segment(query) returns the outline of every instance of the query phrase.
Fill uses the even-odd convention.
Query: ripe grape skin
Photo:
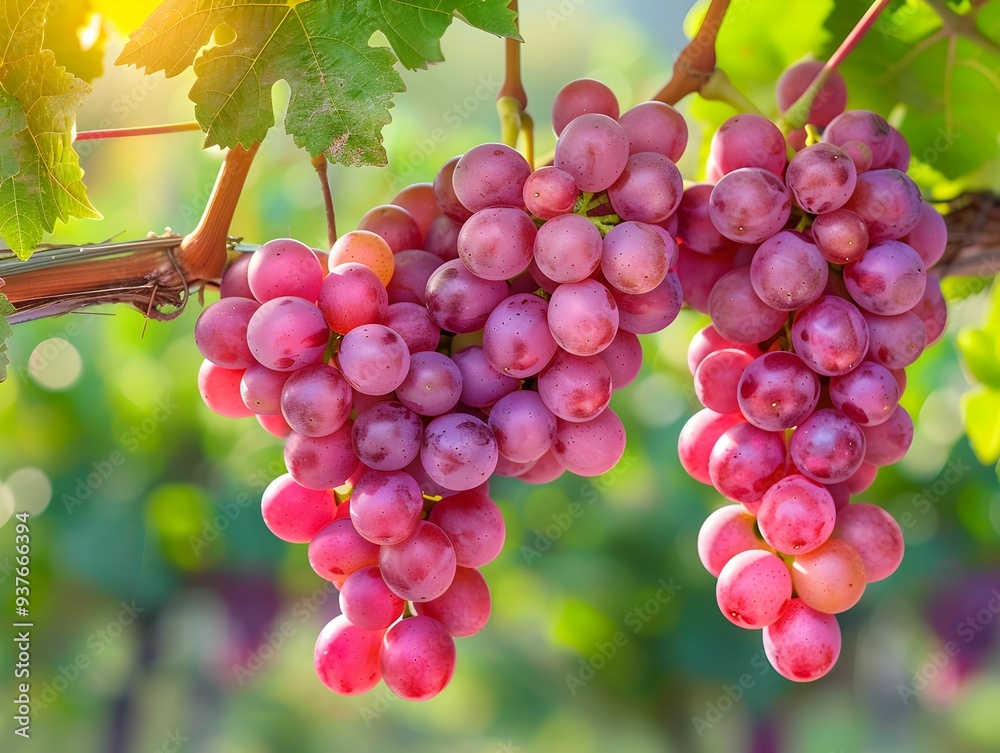
[[[249,253],[243,253],[238,256],[226,269],[221,279],[220,288],[220,298],[237,297],[255,299],[248,283],[248,272],[249,264],[253,254]]]
[[[197,379],[199,392],[204,402],[214,412],[227,418],[239,418],[251,416],[253,412],[242,400],[240,388],[245,369],[228,369],[217,365],[206,359],[202,362]]]
[[[843,112],[847,101],[847,88],[843,78],[838,71],[834,69],[815,97],[809,109],[806,121],[822,128],[828,125],[832,120]],[[804,61],[788,68],[780,75],[776,84],[776,93],[778,108],[782,112],[788,109],[806,90],[824,66],[823,61]]]
[[[339,601],[342,614],[354,625],[364,630],[384,631],[403,614],[404,602],[388,588],[377,566],[367,566],[356,571],[346,578],[340,592]]]
[[[551,359],[558,347],[549,327],[548,318],[548,302],[534,294],[516,294],[507,298],[491,313],[484,326],[482,349],[490,364],[500,373],[520,379],[537,374]]]
[[[721,414],[706,408],[699,411],[690,417],[682,428],[678,440],[678,458],[682,466],[689,475],[707,486],[712,484],[709,471],[709,462],[712,451],[721,436],[732,427],[744,422],[744,417],[737,413]]]
[[[744,503],[752,513],[766,491],[778,480],[784,476],[787,468],[787,451],[783,434],[776,432],[768,432],[742,421],[724,432],[714,446],[709,457],[708,469],[712,485],[724,496],[731,500]]]
[[[262,493],[261,506],[262,517],[267,527],[276,537],[291,543],[308,543],[316,533],[332,521],[336,504],[334,496],[328,490],[316,490],[308,489],[296,483],[289,474],[285,473],[272,480]]]
[[[609,346],[597,354],[608,368],[611,375],[612,385],[612,390],[617,390],[631,383],[638,375],[641,369],[643,359],[642,346],[636,334],[620,328]]]
[[[410,249],[395,254],[395,264],[393,276],[386,288],[389,304],[408,302],[423,305],[425,301],[426,284],[429,278],[441,263],[441,259],[433,253],[418,249]],[[382,323],[380,320],[370,323]]]
[[[792,565],[792,580],[797,596],[807,605],[821,612],[836,614],[847,610],[856,605],[865,591],[866,579],[863,561],[857,551],[847,543],[835,538],[830,538],[819,547],[805,554],[797,555]]]
[[[594,193],[605,190],[613,184],[623,172],[629,157],[629,145],[628,138],[618,123],[606,115],[595,113],[586,113],[572,120],[562,131],[556,144],[554,162],[555,166],[571,174],[580,190]]]
[[[785,177],[787,187],[793,199],[799,207],[812,214],[821,214],[838,209],[846,203],[854,191],[857,180],[856,167],[848,154],[838,147],[830,144],[816,143],[798,152],[788,165]]]
[[[683,293],[678,275],[673,272],[668,272],[661,283],[649,292],[634,295],[624,293],[612,287],[610,291],[618,307],[619,328],[635,334],[650,334],[661,331],[674,321],[681,309],[683,301]]]
[[[786,143],[779,129],[765,117],[754,114],[740,114],[731,117],[722,124],[713,136],[710,151],[716,166],[724,175],[741,168],[758,168],[766,170],[780,178],[785,170],[786,160]]]
[[[752,361],[745,370],[737,387],[738,407],[748,421],[759,428],[769,431],[781,431],[798,425],[814,412],[820,397],[820,383],[814,371],[796,354],[780,351],[776,351],[763,354]]]
[[[380,656],[384,630],[374,631],[364,630],[352,624],[342,613],[329,622],[318,635],[314,651],[314,665],[321,682],[331,690],[341,695],[357,695],[373,689],[382,677],[380,666]]]
[[[794,465],[805,476],[819,483],[838,483],[851,477],[865,459],[865,435],[860,427],[836,409],[825,408],[817,411],[799,425],[793,434],[789,445],[790,457]]]
[[[381,672],[388,688],[399,697],[412,701],[424,701],[438,695],[449,683],[454,673],[456,654],[454,640],[440,623],[431,618],[419,615],[402,620],[391,627],[383,638],[380,659]]]
[[[536,233],[536,227],[529,215],[521,209],[510,207],[488,207],[477,212],[463,224],[458,237],[458,255],[473,274],[485,280],[504,281],[517,275],[526,269],[532,258]]]
[[[722,337],[737,343],[758,343],[768,339],[780,331],[789,318],[787,312],[777,310],[763,302],[753,289],[751,269],[742,266],[729,272],[722,276],[712,289],[708,301],[708,308],[715,329]]]
[[[392,401],[379,401],[360,410],[354,422],[352,432],[352,447],[359,460],[371,469],[383,471],[395,471],[406,467],[418,456],[422,440],[423,426],[418,415],[400,402]]]
[[[416,303],[400,302],[390,304],[382,323],[397,333],[406,344],[411,356],[416,352],[433,351],[438,347],[440,340],[440,328],[433,322],[425,306]]]
[[[464,348],[453,354],[452,359],[462,375],[462,389],[459,401],[470,407],[486,408],[491,406],[502,397],[520,388],[520,380],[499,371],[492,366],[486,356],[482,347],[474,345]]]
[[[286,238],[269,241],[252,253],[247,271],[247,283],[255,299],[262,303],[279,297],[292,296],[312,301],[317,299],[323,278],[323,271],[320,263],[314,252],[307,246],[296,240]]]
[[[313,304],[301,298],[291,297],[279,297],[262,304],[251,317],[247,329],[247,342],[256,360],[266,367],[279,371],[292,371],[319,360],[329,340],[330,332],[322,312]]]
[[[618,306],[608,289],[596,280],[588,279],[577,283],[562,284],[552,294],[548,304],[547,315],[550,331],[556,343],[563,349],[575,355],[588,356],[598,353],[609,345],[617,332],[619,324]]]
[[[924,293],[927,275],[921,259],[913,249],[902,242],[889,240],[870,246],[861,259],[846,265],[843,271],[844,284],[859,307],[872,313],[888,316],[905,312],[914,307]]]
[[[337,369],[326,364],[315,364],[296,371],[285,381],[280,400],[281,412],[289,426],[297,433],[315,437],[326,436],[336,431],[347,421],[353,406],[353,392],[347,381]]]
[[[380,545],[395,545],[407,539],[415,530],[423,511],[423,499],[420,487],[412,476],[403,471],[385,471],[371,470],[359,479],[352,492],[350,516],[357,532],[368,540]]]
[[[678,220],[677,236],[690,250],[709,255],[726,254],[734,252],[738,247],[737,243],[721,234],[710,219],[709,203],[714,184],[695,184],[685,189],[676,213]]]
[[[740,266],[749,266],[751,259],[747,258],[745,264],[740,263],[745,255],[735,252],[710,255],[695,252],[682,243],[678,247],[678,261],[676,273],[682,289],[684,303],[693,309],[705,314],[709,313],[709,304],[710,294],[716,283],[727,273]],[[757,250],[752,246],[748,246],[753,251]]]
[[[653,223],[663,221],[677,210],[683,191],[683,180],[677,167],[666,157],[656,152],[640,152],[630,155],[620,176],[608,189],[608,195],[613,209],[623,220]]]
[[[369,395],[381,395],[391,393],[403,381],[409,368],[410,354],[406,344],[398,334],[383,325],[373,324],[357,327],[343,336],[338,353],[338,362],[346,379],[356,391]]]
[[[284,418],[279,414],[257,414],[257,420],[263,429],[273,436],[283,439],[291,433],[291,429],[284,420]]]
[[[694,375],[694,385],[695,393],[702,405],[719,413],[739,413],[740,407],[737,395],[737,387],[746,368],[755,359],[743,350],[725,348],[713,352],[706,356],[699,365]]]
[[[687,365],[692,376],[703,359],[712,352],[725,348],[736,348],[745,351],[755,358],[762,354],[760,350],[755,344],[743,344],[728,340],[721,336],[712,324],[708,324],[692,336],[688,346]]]
[[[329,489],[342,485],[356,469],[359,462],[351,443],[352,423],[349,419],[341,428],[329,435],[322,437],[309,437],[293,432],[287,436],[284,451],[284,461],[287,469],[297,483],[311,489]]]
[[[723,567],[719,575],[716,587],[716,599],[721,612],[733,624],[746,629],[760,629],[775,622],[792,596],[792,580],[787,567],[781,559],[769,551],[752,549],[734,554]]]
[[[240,395],[245,405],[258,415],[281,415],[280,399],[282,388],[290,376],[298,372],[278,372],[257,364],[247,368],[244,372],[240,384]]]
[[[434,419],[425,427],[423,443],[420,452],[421,463],[428,476],[443,487],[456,491],[471,489],[487,480],[496,467],[498,456],[496,441],[487,424],[474,416],[459,414],[445,414]]]
[[[732,240],[742,243],[760,243],[775,234],[784,227],[790,216],[791,200],[782,180],[769,170],[756,167],[739,168],[726,174],[714,185],[709,202],[709,217],[721,234]]]
[[[619,121],[629,141],[629,153],[652,152],[660,153],[675,163],[681,158],[688,141],[688,127],[683,117],[674,107],[658,101],[649,101],[638,104],[621,114]]]
[[[474,214],[461,203],[454,191],[453,180],[453,174],[461,156],[456,156],[445,162],[439,170],[433,181],[433,189],[436,200],[445,216],[456,223],[462,223]]]
[[[358,534],[349,516],[334,520],[318,532],[309,543],[308,556],[310,565],[319,576],[331,582],[340,590],[349,575],[363,567],[377,565],[379,559],[380,547]]]
[[[799,682],[816,680],[828,673],[836,663],[841,649],[841,631],[835,616],[814,610],[799,598],[792,598],[777,621],[763,630],[763,644],[766,656],[777,672],[787,679]]]
[[[875,426],[862,427],[866,440],[865,462],[879,467],[894,464],[903,458],[912,442],[914,429],[912,420],[908,412],[900,405],[893,412],[889,419],[882,423]]]
[[[434,504],[427,519],[442,529],[452,543],[458,566],[471,568],[483,566],[494,560],[501,551],[505,540],[506,532],[504,519],[497,505],[485,494],[476,489],[459,492]]]
[[[942,338],[946,329],[948,316],[946,303],[941,290],[940,279],[937,274],[929,274],[924,294],[921,299],[911,311],[920,317],[924,325],[926,336],[926,347],[930,347]]]
[[[823,254],[817,246],[792,231],[780,231],[760,245],[753,257],[750,267],[751,283],[756,294],[769,307],[782,311],[792,311],[800,309],[819,298],[827,285],[829,269]]]
[[[340,334],[345,334],[356,327],[366,324],[381,323],[385,316],[388,304],[388,295],[385,287],[371,269],[359,263],[353,262],[333,267],[324,279],[319,296],[318,305],[331,329]]]
[[[362,230],[374,233],[383,238],[393,254],[397,254],[402,251],[421,248],[422,242],[422,232],[416,221],[405,208],[392,204],[387,204],[374,207],[364,214],[358,223],[357,230]]]
[[[756,515],[763,539],[777,551],[798,556],[814,550],[824,543],[833,533],[837,515],[833,497],[827,489],[799,474],[792,474],[776,482],[765,494]]]
[[[839,115],[828,124],[823,133],[823,142],[843,147],[847,141],[858,141],[866,145],[871,151],[873,165],[882,163],[889,158],[892,150],[892,139],[891,128],[885,119],[876,113],[864,110],[850,110]]]
[[[623,456],[626,443],[626,432],[621,420],[613,410],[607,408],[592,420],[581,422],[558,420],[556,433],[552,447],[552,452],[561,466],[577,475],[587,477],[598,476],[611,470]]]
[[[523,156],[513,148],[499,143],[485,143],[472,148],[459,158],[452,177],[452,185],[456,196],[463,205],[473,212],[496,206],[513,207],[522,207],[522,191],[526,180],[531,173],[531,168]]]
[[[867,323],[858,308],[848,301],[835,296],[825,295],[795,314],[791,329],[793,348],[806,364],[820,375],[831,376],[846,373],[854,368],[864,359],[869,347],[869,335]]]
[[[552,449],[550,449],[527,470],[518,477],[521,481],[531,484],[547,484],[552,482],[564,474],[566,470],[559,461]]]
[[[453,361],[443,354],[433,351],[412,353],[408,374],[404,380],[396,390],[397,399],[413,411],[423,416],[436,416],[448,412],[458,403],[462,389],[462,378],[461,373]]]
[[[579,356],[560,350],[538,376],[537,389],[542,400],[548,409],[559,418],[576,423],[592,420],[608,407],[612,391],[610,371],[597,356]]]
[[[815,218],[812,225],[812,233],[815,243],[827,260],[836,264],[846,264],[860,259],[869,246],[869,236],[867,224],[856,212],[841,208]]]
[[[423,249],[434,254],[444,261],[449,261],[458,258],[457,241],[461,229],[461,225],[447,216],[441,215],[434,220],[427,232],[423,245]]]
[[[921,258],[926,269],[939,262],[947,247],[947,226],[943,216],[930,204],[925,201],[921,203],[920,216],[915,226],[901,240],[915,250]]]
[[[545,405],[538,393],[530,390],[517,390],[503,397],[495,404],[490,412],[488,423],[496,439],[499,453],[511,461],[523,463],[538,460],[550,447],[556,432],[556,417]]]
[[[903,237],[916,227],[921,215],[922,201],[919,189],[910,177],[895,168],[869,170],[859,175],[854,193],[844,206],[860,215],[868,225],[870,242],[874,244]]]
[[[586,113],[599,113],[617,121],[619,115],[619,104],[612,90],[600,81],[584,78],[572,81],[563,86],[557,93],[552,103],[552,116],[553,128],[557,136],[561,136],[563,131],[570,122]]]
[[[522,192],[522,199],[528,210],[535,216],[545,220],[550,220],[573,211],[579,193],[572,175],[553,166],[544,166],[534,171],[526,180]]]
[[[229,369],[244,369],[258,364],[247,343],[246,333],[250,318],[260,305],[256,300],[238,297],[230,297],[218,301],[206,307],[197,319],[194,330],[195,345],[202,356],[219,366]]]
[[[919,316],[911,310],[894,316],[880,316],[868,313],[864,314],[869,329],[870,343],[867,358],[891,370],[902,369],[916,361],[924,350],[927,340],[927,332]]]
[[[456,556],[452,543],[443,530],[431,522],[420,520],[410,536],[397,544],[380,546],[378,563],[383,577],[390,589],[402,599],[415,602],[432,600],[443,594],[451,584],[456,569]]]
[[[509,287],[505,281],[499,280],[491,281],[482,279],[473,274],[459,258],[442,264],[428,280],[425,299],[431,318],[443,329],[449,332],[460,333],[473,332],[483,327],[489,315],[509,295]]]
[[[486,581],[476,568],[457,567],[452,584],[446,592],[436,599],[415,604],[414,609],[417,615],[427,616],[440,622],[453,637],[467,637],[478,633],[487,623],[491,610],[491,598]]]
[[[756,549],[770,551],[767,545],[755,531],[755,517],[740,504],[730,504],[717,509],[708,516],[700,528],[697,541],[697,548],[700,560],[707,571],[717,578],[725,564],[735,555],[741,552]]]
[[[433,184],[424,182],[412,184],[404,188],[392,199],[391,203],[405,209],[416,223],[421,234],[421,239],[425,238],[432,224],[439,217],[443,215],[434,195]],[[420,244],[414,248],[421,248]]]
[[[634,295],[650,292],[662,282],[668,271],[667,245],[652,226],[644,222],[626,221],[612,228],[603,239],[603,247],[600,263],[601,271],[609,285],[621,292]]]
[[[887,421],[898,404],[900,396],[899,387],[890,371],[877,363],[866,361],[847,374],[831,377],[829,384],[829,395],[834,406],[861,427],[875,425]]]
[[[863,561],[867,582],[870,583],[885,579],[897,569],[903,558],[905,545],[902,531],[892,515],[877,505],[855,502],[839,510],[833,536],[844,541],[856,550]]]
[[[389,245],[381,236],[366,230],[355,230],[341,235],[331,248],[328,263],[332,267],[351,262],[360,263],[370,268],[384,286],[389,284],[394,271],[395,262],[393,252]]]
[[[842,150],[850,156],[855,165],[858,176],[872,167],[872,151],[868,144],[858,140],[848,140],[839,145]]]

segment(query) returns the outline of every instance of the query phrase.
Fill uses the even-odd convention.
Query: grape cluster
[[[913,439],[913,422],[899,401],[906,384],[904,369],[944,333],[946,310],[938,278],[926,271],[942,257],[947,239],[944,221],[906,174],[910,152],[902,135],[875,112],[844,110],[847,92],[837,75],[827,82],[809,112],[809,129],[784,136],[775,124],[758,114],[731,117],[712,138],[707,183],[687,187],[678,210],[679,271],[687,304],[710,315],[712,321],[690,343],[688,363],[702,409],[685,424],[679,439],[679,458],[688,473],[735,503],[712,512],[700,531],[697,550],[704,565],[717,579],[717,602],[724,616],[739,627],[763,630],[764,651],[774,668],[787,679],[807,681],[823,676],[835,665],[842,643],[836,616],[859,602],[867,584],[890,576],[903,558],[903,538],[897,522],[881,506],[850,500],[871,486],[879,467],[900,461]],[[778,83],[779,106],[786,107],[799,97],[820,67],[810,62],[789,70]],[[798,147],[789,161],[788,144]]]
[[[636,378],[643,359],[638,335],[659,331],[673,321],[682,306],[675,217],[684,189],[675,161],[687,143],[686,123],[672,107],[646,102],[621,115],[612,91],[598,82],[582,79],[563,88],[552,107],[558,139],[553,164],[534,170],[517,151],[501,144],[483,144],[444,164],[432,184],[410,185],[388,205],[373,208],[325,254],[292,239],[272,240],[230,266],[222,281],[222,298],[206,308],[196,324],[195,341],[205,359],[198,378],[202,399],[216,412],[229,417],[255,416],[266,430],[284,439],[285,474],[273,480],[262,496],[262,514],[269,529],[285,542],[306,543],[312,569],[339,589],[341,613],[322,630],[315,647],[315,667],[323,683],[338,694],[362,694],[383,679],[394,693],[411,701],[432,698],[448,684],[455,668],[455,638],[478,633],[491,613],[490,591],[478,569],[497,556],[506,537],[503,517],[488,493],[492,474],[545,484],[567,471],[588,477],[610,471],[625,451],[625,429],[609,404],[613,392]]]

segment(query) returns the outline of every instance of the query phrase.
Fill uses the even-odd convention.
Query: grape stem
[[[843,41],[800,97],[781,114],[778,122],[784,133],[804,126],[815,98],[829,77],[870,30],[882,12],[888,7],[892,0],[875,0],[854,28]]]
[[[82,131],[76,134],[74,141],[82,141],[108,139],[137,136],[145,136],[201,130],[200,124],[196,121],[178,123],[109,129]]]
[[[730,0],[711,0],[710,6],[695,36],[679,55],[673,66],[673,73],[671,79],[652,99],[674,105],[688,94],[699,92],[704,84],[709,80],[716,68],[716,40],[726,12],[729,6]]]
[[[505,38],[505,76],[497,95],[497,107],[501,131],[501,143],[517,149],[519,138],[523,141],[522,151],[530,166],[534,167],[533,120],[527,112],[527,95],[523,85],[521,71],[521,41],[515,39]],[[511,0],[507,6],[517,15],[518,9],[517,0]],[[519,26],[518,16],[514,16],[515,29]]]
[[[327,238],[328,250],[332,248],[337,239],[335,208],[332,194],[328,177],[328,161],[322,154],[312,158],[311,163],[316,171],[320,182],[324,203],[327,228]]]
[[[739,112],[746,113],[763,114],[753,103],[734,86],[726,73],[720,68],[716,68],[700,88],[699,93],[705,100],[717,100],[730,105]]]

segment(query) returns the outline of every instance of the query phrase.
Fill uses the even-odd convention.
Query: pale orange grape
[[[360,263],[372,269],[384,285],[388,285],[392,277],[395,267],[393,254],[387,242],[378,235],[370,231],[356,230],[342,235],[335,243],[331,249],[328,262],[330,269],[345,262],[355,262]]]
[[[816,549],[795,558],[791,572],[796,595],[810,607],[824,613],[835,614],[851,608],[859,601],[865,589],[866,579],[864,564],[857,550],[842,540],[832,538]]]

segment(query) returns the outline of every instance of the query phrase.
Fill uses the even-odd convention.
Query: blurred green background
[[[267,532],[259,515],[259,492],[282,469],[280,444],[251,419],[227,420],[208,412],[197,395],[193,324],[202,307],[196,302],[174,323],[149,322],[122,307],[15,326],[10,377],[0,388],[0,519],[15,511],[31,511],[32,693],[36,701],[30,742],[12,736],[13,659],[10,641],[0,649],[0,749],[14,751],[249,753],[335,751],[469,752],[726,751],[829,753],[852,751],[1000,751],[1000,492],[995,471],[976,462],[959,420],[961,394],[970,387],[955,350],[955,332],[984,318],[987,295],[977,294],[955,304],[947,337],[911,368],[904,402],[918,426],[906,460],[882,473],[862,499],[886,506],[903,524],[908,553],[894,577],[870,586],[860,604],[841,618],[845,647],[832,674],[810,686],[785,682],[766,663],[758,634],[733,627],[717,613],[713,579],[698,563],[694,542],[701,522],[720,497],[686,476],[676,459],[676,434],[697,406],[685,365],[686,341],[705,319],[687,311],[665,333],[645,339],[646,362],[639,380],[614,399],[630,435],[626,457],[608,476],[590,480],[569,476],[541,489],[498,478],[492,489],[508,523],[506,550],[484,570],[495,600],[490,624],[477,636],[459,641],[454,682],[436,700],[419,705],[399,701],[382,686],[366,696],[340,699],[321,686],[311,666],[314,637],[337,610],[336,590],[309,569],[304,546],[285,545]],[[330,168],[341,232],[409,182],[431,179],[443,160],[499,135],[494,105],[502,67],[502,43],[456,23],[443,39],[447,63],[409,74],[384,137],[391,161],[387,170]],[[584,75],[608,82],[626,108],[659,89],[685,39],[681,27],[692,3],[522,1],[525,79],[542,154],[553,146],[548,107],[561,84]],[[83,242],[194,228],[222,158],[218,150],[201,151],[198,133],[81,144],[87,185],[104,221],[60,226],[56,241]],[[257,156],[231,230],[252,243],[287,235],[317,246],[326,239],[321,196],[307,157],[277,127]],[[787,64],[831,43],[820,22],[832,3],[743,2],[733,10],[765,18],[775,34],[726,49],[719,62],[765,112],[773,112],[773,80]],[[190,119],[189,75],[168,80],[110,66],[122,40],[112,29],[105,73],[77,118],[80,130]],[[14,525],[0,527],[0,622],[12,615]],[[720,105],[698,105],[682,170],[696,177],[700,119],[717,122],[731,113]],[[958,643],[957,655],[940,660],[947,641]]]

